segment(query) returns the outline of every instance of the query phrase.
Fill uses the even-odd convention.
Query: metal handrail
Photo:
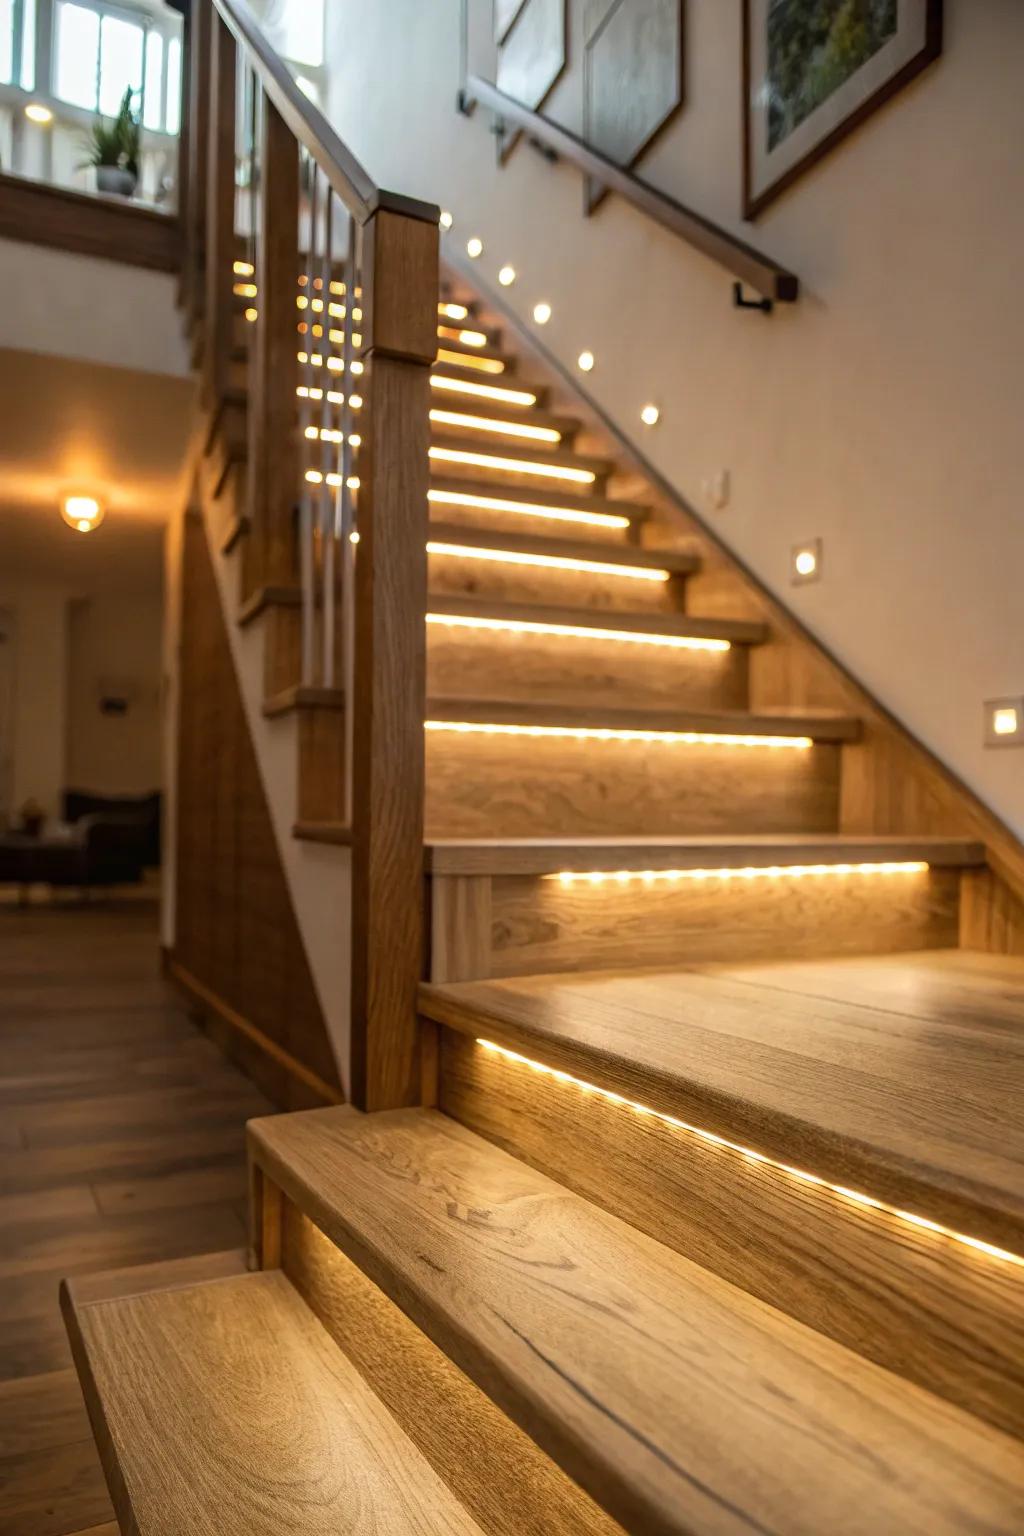
[[[438,213],[436,205],[378,188],[317,107],[302,91],[270,42],[246,0],[212,0],[216,8],[239,44],[244,48],[266,94],[298,142],[303,145],[322,170],[335,193],[358,222],[363,223],[381,207],[436,224]]]
[[[504,123],[514,124],[540,145],[575,164],[580,171],[598,180],[604,187],[621,195],[650,218],[687,242],[732,273],[734,277],[764,295],[766,303],[794,302],[800,293],[797,276],[719,226],[605,157],[569,130],[521,104],[484,79],[470,74],[460,97],[460,107],[467,114],[478,101]],[[742,301],[742,291],[738,292],[737,303]]]

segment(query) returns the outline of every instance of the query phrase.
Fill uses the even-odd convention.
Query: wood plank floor
[[[955,950],[855,959],[706,966],[685,970],[574,974],[424,987],[423,1008],[429,1017],[511,1048],[787,1162],[1019,1253],[1024,1251],[1024,1126],[1018,1113],[1024,1081],[1024,960]]]
[[[160,974],[156,905],[137,903],[0,909],[0,1536],[116,1536],[117,1531],[60,1316],[57,1289],[61,1276],[242,1246],[245,1239],[244,1121],[272,1107],[195,1027]]]

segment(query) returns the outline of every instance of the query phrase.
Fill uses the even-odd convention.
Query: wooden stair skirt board
[[[340,1079],[290,896],[241,697],[202,520],[186,520],[183,562],[183,599],[188,619],[182,630],[178,774],[177,874],[174,953],[175,974],[199,1007],[206,1029],[281,1108],[297,1108],[341,1099]]]
[[[62,1303],[76,1361],[115,1509],[124,1531],[146,1536],[280,1536],[284,1532],[331,1535],[377,1530],[396,1536],[422,1536],[443,1531],[454,1536],[481,1536],[481,1529],[464,1511],[279,1270],[106,1299],[78,1300],[76,1281],[64,1282]]]
[[[962,840],[794,836],[665,838],[639,842],[622,839],[538,839],[435,842],[427,847],[431,926],[430,979],[457,981],[603,967],[634,967],[695,961],[856,954],[954,946],[958,942],[961,869],[984,866],[983,846]]]
[[[369,1117],[344,1108],[251,1122],[249,1145],[265,1180],[285,1198],[282,1261],[287,1275],[354,1349],[376,1392],[378,1371],[418,1403],[436,1350],[547,1453],[622,1529],[638,1536],[784,1531],[790,1536],[830,1533],[1015,1532],[1024,1513],[1024,1463],[1018,1442],[754,1298],[496,1148],[434,1110],[391,1111]],[[568,1529],[560,1520],[536,1523],[521,1517],[481,1528],[536,1533]],[[402,1309],[376,1333],[372,1321],[387,1301]],[[345,1315],[353,1304],[367,1320],[362,1328]],[[430,1342],[405,1349],[417,1328]]]
[[[763,1300],[1008,1431],[1024,1435],[1024,1262],[1024,1144],[1004,1084],[1019,1080],[1024,961],[952,951],[872,960],[726,967],[618,978],[610,974],[422,989],[423,1014],[442,1025],[438,1103],[447,1114]]]

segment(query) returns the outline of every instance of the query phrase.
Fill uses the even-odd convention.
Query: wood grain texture
[[[455,1489],[464,1508],[490,1536],[612,1536],[621,1529],[554,1465],[536,1444],[491,1402],[312,1222],[288,1202],[285,1211],[283,1269],[304,1300],[447,1486]]]
[[[1024,1255],[1024,1136],[1017,1113],[1024,1071],[1024,966],[1018,961],[948,951],[944,954],[702,968],[698,970],[531,978],[422,988],[425,1015],[469,1035],[481,1036],[812,1173]]]
[[[789,1536],[835,1533],[1014,1532],[1024,1514],[1024,1469],[1018,1444],[709,1274],[433,1111],[400,1111],[368,1117],[343,1108],[256,1122],[250,1129],[254,1154],[296,1203],[471,1379],[627,1530],[645,1536],[785,1530]]]
[[[186,324],[196,336],[205,296],[206,201],[209,181],[208,157],[209,153],[210,35],[212,16],[212,0],[195,0],[187,20],[189,45],[188,96],[187,128],[189,163],[186,201],[184,205],[184,257],[181,295]]]
[[[418,1101],[420,1077],[414,991],[423,966],[424,922],[422,872],[424,753],[427,455],[430,364],[435,354],[438,281],[438,228],[381,210],[374,214],[362,231],[362,278],[364,290],[364,407],[360,419],[358,523],[360,542],[355,568],[353,687],[351,1067],[353,1100],[369,1109]]]
[[[276,1536],[284,1529],[311,1533],[372,1532],[385,1536],[479,1536],[479,1531],[279,1272],[265,1272],[200,1286],[76,1307],[73,1286],[65,1290],[62,1303],[121,1529],[133,1536],[227,1535]]]
[[[232,264],[235,246],[234,228],[235,204],[237,47],[234,38],[221,16],[215,10],[210,19],[209,130],[207,173],[205,260],[205,299],[203,325],[203,397],[206,405],[216,407],[228,385],[232,334]]]
[[[837,811],[839,765],[837,748],[826,744],[806,751],[766,748],[476,735],[427,732],[426,836],[428,840],[531,837],[541,828],[546,835],[566,837],[619,836],[641,839],[658,835],[835,832]]]
[[[308,1092],[312,1083],[339,1094],[337,1069],[290,898],[236,678],[203,527],[192,522],[185,531],[182,590],[189,620],[183,629],[178,757],[177,902],[174,960],[194,996],[201,1002],[210,1030],[226,1029],[247,1069],[260,1071],[257,1058],[264,1057],[261,1085],[282,1105],[310,1102],[292,1095]]]
[[[181,258],[181,225],[173,215],[137,206],[127,200],[45,185],[22,177],[0,174],[0,237],[50,246],[69,252],[164,271],[177,271]]]
[[[962,1248],[936,1235],[669,1126],[485,1051],[463,1036],[442,1030],[441,1108],[466,1126],[711,1271],[868,1358],[1016,1436],[1024,1431],[1024,1271]]]
[[[1024,956],[1024,902],[1018,899],[1004,880],[991,869],[980,869],[967,872],[962,884],[960,943],[962,947],[991,953]]]

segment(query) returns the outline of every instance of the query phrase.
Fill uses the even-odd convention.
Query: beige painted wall
[[[37,800],[49,816],[58,815],[64,779],[67,707],[67,593],[63,588],[50,586],[36,574],[0,570],[0,604],[14,615],[13,747],[11,773],[11,810],[15,814],[29,798]]]
[[[1022,394],[1024,347],[1019,254],[1024,245],[1023,7],[1018,0],[947,0],[944,58],[811,172],[752,228],[741,221],[740,3],[688,0],[687,107],[645,160],[643,175],[794,267],[805,284],[802,302],[769,320],[732,311],[728,275],[614,198],[590,222],[581,218],[581,180],[570,167],[547,165],[523,145],[499,172],[485,113],[468,122],[456,114],[459,0],[334,1],[328,12],[331,117],[379,184],[436,200],[456,215],[447,249],[460,254],[470,233],[485,240],[478,276],[490,285],[506,261],[520,274],[504,297],[525,318],[539,298],[554,306],[543,340],[569,367],[584,346],[598,357],[587,384],[596,399],[750,566],[890,708],[1022,835],[1024,831],[1024,752],[982,746],[982,700],[1024,691],[1024,550]],[[580,128],[581,0],[570,0],[570,68],[548,110]],[[791,545],[815,535],[825,539],[825,580],[793,589],[787,576]],[[716,512],[701,489],[706,477],[730,471],[731,504]],[[648,399],[661,404],[661,424],[645,432],[637,417]],[[470,0],[479,34],[490,13],[490,0]]]
[[[158,592],[143,598],[131,593],[107,593],[70,603],[68,612],[67,727],[66,781],[69,786],[106,793],[143,793],[159,786],[162,780],[160,702],[163,617]],[[112,693],[125,696],[128,708],[124,715],[104,713],[100,707],[101,696]]]

